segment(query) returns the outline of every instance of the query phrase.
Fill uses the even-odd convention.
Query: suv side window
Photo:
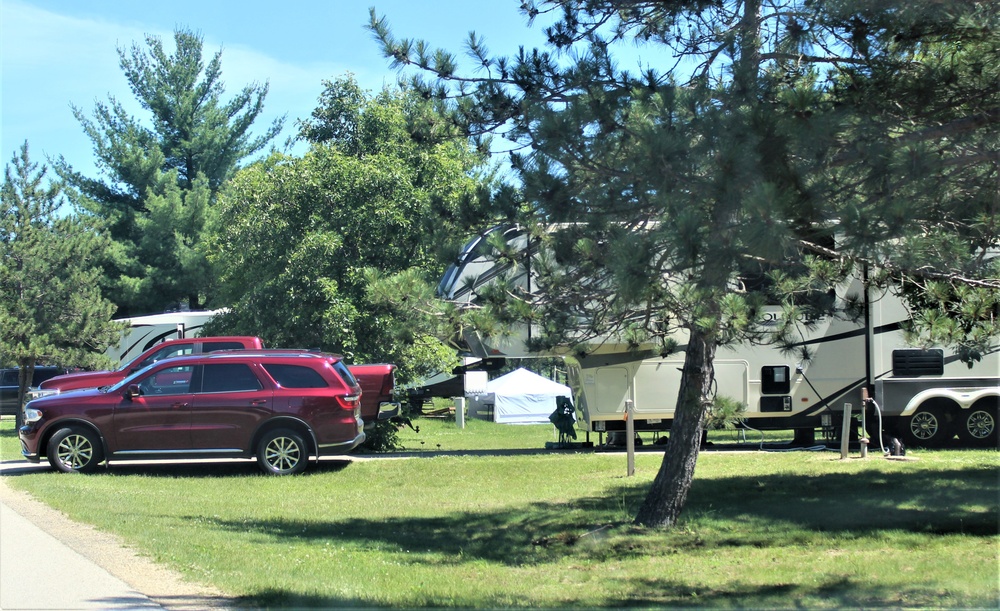
[[[211,363],[203,366],[201,393],[252,391],[260,390],[262,386],[256,376],[247,364],[241,363]]]
[[[59,369],[41,369],[36,368],[32,382],[32,386],[37,386],[42,382],[52,378],[63,373],[63,370]]]
[[[15,370],[6,370],[2,372],[2,380],[0,380],[0,385],[5,386],[14,386],[18,385],[18,372],[15,368]]]
[[[264,364],[263,367],[279,386],[286,388],[323,388],[328,386],[326,380],[316,371],[310,368],[298,365],[276,364]]]
[[[136,365],[133,369],[138,370],[143,368],[165,358],[176,356],[193,354],[193,344],[173,344],[158,350]]]
[[[350,386],[357,386],[358,382],[357,381],[347,366],[343,361],[338,361],[332,364],[332,368],[339,374],[346,384]]]
[[[139,383],[143,395],[171,395],[186,394],[190,392],[190,386],[192,375],[192,366],[177,366],[159,370],[154,375],[149,375]]]

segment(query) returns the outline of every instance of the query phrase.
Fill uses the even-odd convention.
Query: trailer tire
[[[963,412],[958,433],[963,442],[974,447],[991,447],[996,448],[998,444],[998,433],[997,424],[1000,411],[1000,400],[981,400]]]
[[[945,411],[940,405],[920,405],[910,417],[901,419],[900,435],[905,445],[931,448],[940,446],[953,436],[953,430],[945,415]]]

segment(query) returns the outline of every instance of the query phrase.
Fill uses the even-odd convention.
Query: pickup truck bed
[[[378,420],[390,418],[398,414],[399,404],[394,401],[394,374],[396,366],[392,364],[362,364],[360,365],[347,365],[351,372],[357,380],[362,389],[361,406],[361,413],[366,429],[372,428]]]

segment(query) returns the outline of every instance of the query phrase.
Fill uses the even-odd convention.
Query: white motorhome
[[[997,446],[997,422],[1000,417],[1000,337],[982,359],[969,367],[956,356],[941,349],[923,350],[906,345],[900,325],[909,318],[900,298],[891,291],[867,296],[866,316],[860,321],[824,318],[801,339],[812,357],[800,362],[791,354],[766,345],[742,345],[718,350],[715,361],[716,395],[734,398],[745,406],[743,426],[760,430],[795,430],[809,437],[819,428],[835,436],[840,432],[846,403],[852,406],[856,415],[867,405],[868,428],[875,431],[880,421],[884,432],[901,438],[906,445],[936,446],[957,435],[968,445]],[[564,354],[577,405],[579,426],[598,433],[624,430],[626,403],[632,402],[636,431],[666,431],[670,428],[677,399],[684,356],[682,351],[664,358],[639,352],[610,338],[583,357]],[[457,302],[474,300],[476,287],[515,272],[514,282],[531,283],[530,272],[495,266],[483,252],[488,233],[501,231],[510,244],[522,249],[528,244],[525,233],[515,228],[496,228],[470,242],[439,284],[440,297]],[[489,344],[473,334],[466,338],[469,349],[480,357],[525,358],[550,355],[533,354],[525,347],[532,330],[527,328],[502,346]],[[842,287],[840,297],[862,294],[865,289],[859,280]],[[774,322],[779,310],[766,311],[762,325]],[[863,391],[874,399],[874,405],[863,402]]]
[[[114,320],[118,322],[129,322],[129,328],[125,331],[119,344],[108,349],[104,354],[119,364],[130,361],[158,343],[169,340],[200,336],[202,328],[212,317],[225,310],[211,310],[209,311],[189,311],[171,312]]]

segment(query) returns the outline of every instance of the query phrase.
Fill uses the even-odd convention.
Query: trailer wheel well
[[[988,409],[992,408],[995,410],[1000,408],[1000,396],[987,396],[979,399],[969,408],[973,410],[980,409]]]

